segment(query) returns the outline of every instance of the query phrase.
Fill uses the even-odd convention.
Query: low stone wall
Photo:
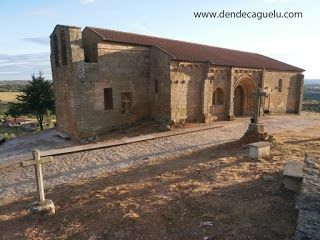
[[[300,192],[297,198],[296,203],[296,208],[299,209],[299,214],[298,218],[296,231],[295,236],[295,240],[316,240],[320,239],[320,160],[312,160],[306,157],[305,161],[305,165],[303,175],[303,179]]]

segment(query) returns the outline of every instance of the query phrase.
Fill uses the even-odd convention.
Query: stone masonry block
[[[270,144],[269,142],[261,141],[262,142],[257,142],[249,144],[249,157],[252,159],[257,159],[259,160],[264,157],[268,157],[270,154]]]

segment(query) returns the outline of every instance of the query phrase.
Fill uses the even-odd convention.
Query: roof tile
[[[172,56],[173,59],[180,60],[200,62],[211,62],[212,64],[219,65],[237,67],[256,68],[260,69],[263,68],[272,70],[291,71],[296,71],[301,72],[305,70],[259,54],[211,46],[194,43],[175,40],[143,35],[111,30],[92,27],[87,27],[99,35],[106,41],[118,42],[141,45],[155,46],[163,50]]]

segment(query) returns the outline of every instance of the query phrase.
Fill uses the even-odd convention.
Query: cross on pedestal
[[[264,92],[263,92],[262,88],[258,88],[257,91],[253,92],[252,94],[257,98],[256,105],[256,111],[254,115],[254,122],[255,124],[259,124],[259,120],[261,104],[261,98],[262,96],[266,96],[267,94]]]
[[[30,160],[26,160],[21,162],[21,166],[24,167],[34,166],[35,170],[35,174],[37,186],[38,197],[39,201],[33,204],[32,209],[31,207],[31,212],[36,212],[45,210],[50,212],[52,214],[56,213],[55,212],[54,204],[53,204],[52,200],[47,200],[45,199],[44,188],[43,178],[41,164],[48,163],[46,162],[50,162],[54,159],[53,158],[52,156],[46,157],[41,158],[39,149],[34,149],[33,152],[33,159]]]

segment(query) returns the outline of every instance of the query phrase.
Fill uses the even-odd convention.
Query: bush
[[[6,140],[12,139],[17,137],[16,136],[14,133],[4,133],[3,135]]]

